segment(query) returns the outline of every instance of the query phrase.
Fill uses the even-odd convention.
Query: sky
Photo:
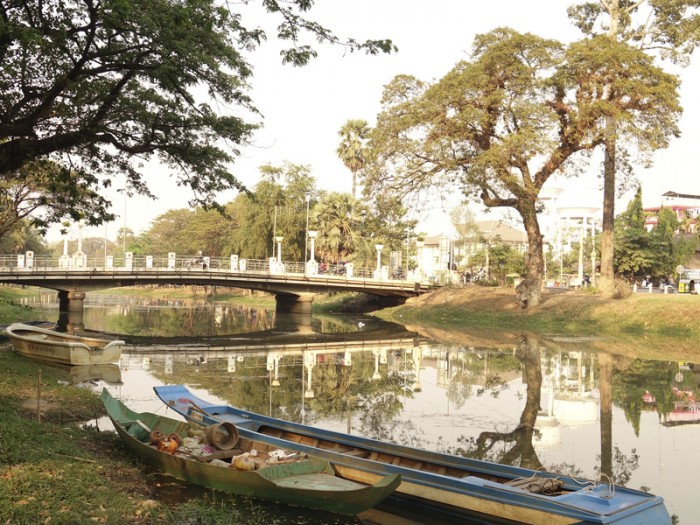
[[[460,60],[468,58],[474,36],[504,26],[567,42],[581,37],[565,15],[569,0],[491,0],[487,2],[455,0],[319,0],[308,16],[334,31],[340,37],[351,36],[360,41],[369,38],[391,38],[400,50],[396,54],[375,56],[349,52],[338,46],[314,45],[320,55],[304,68],[282,65],[279,50],[284,46],[274,39],[274,24],[260,12],[257,3],[245,7],[244,21],[262,25],[268,32],[268,41],[249,57],[254,70],[250,94],[264,118],[264,128],[257,133],[251,145],[245,148],[231,170],[245,185],[254,186],[259,180],[259,166],[266,164],[281,166],[285,161],[309,166],[319,188],[330,191],[351,192],[351,174],[337,157],[338,131],[348,119],[364,119],[374,126],[384,86],[399,74],[409,74],[425,81],[439,80]],[[644,206],[659,206],[661,193],[669,190],[700,195],[700,179],[693,174],[700,134],[700,103],[695,101],[700,90],[700,59],[694,56],[695,62],[685,70],[665,68],[681,75],[682,83],[681,99],[685,112],[681,122],[682,138],[674,140],[670,148],[656,153],[654,168],[636,171],[643,186]],[[166,183],[167,172],[156,165],[145,179],[160,198],[155,201],[140,197],[128,198],[111,193],[117,220],[105,226],[85,230],[84,236],[106,236],[111,240],[124,225],[138,234],[148,229],[153,219],[170,209],[188,207],[189,191]],[[598,206],[603,199],[594,167],[591,175],[583,180],[554,181],[550,184],[564,189],[559,199],[559,206],[577,205]],[[459,198],[446,202],[432,202],[428,210],[412,211],[420,219],[419,230],[431,235],[451,230],[447,213]],[[232,192],[220,196],[220,202],[230,201],[236,195]],[[625,196],[616,204],[620,212],[630,198]],[[59,239],[57,230],[51,230],[49,240]],[[124,186],[114,181],[115,189]]]

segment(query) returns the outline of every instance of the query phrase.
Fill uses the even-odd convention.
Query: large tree
[[[645,51],[661,53],[661,57],[679,63],[686,63],[700,40],[700,0],[599,0],[583,2],[568,8],[569,15],[576,25],[587,35],[605,35],[613,41],[627,42]],[[617,123],[613,114],[607,117],[607,128],[603,174],[604,183],[603,224],[601,239],[601,274],[597,284],[602,291],[609,293],[614,292],[614,236],[616,177],[618,173],[631,174],[631,166],[625,145],[619,142]]]
[[[257,112],[246,91],[252,72],[247,56],[267,37],[261,29],[246,27],[234,3],[199,0],[176,2],[169,0],[27,0],[0,0],[0,178],[10,177],[33,159],[52,159],[79,184],[88,184],[97,193],[117,175],[126,176],[130,190],[151,196],[143,177],[146,161],[157,160],[169,168],[176,184],[192,188],[192,205],[214,206],[218,191],[241,187],[229,166],[255,129]],[[282,51],[282,62],[303,65],[317,53],[303,41],[305,36],[373,54],[395,49],[389,40],[341,41],[326,28],[304,17],[314,4],[312,0],[262,0],[263,9],[280,19],[276,37],[290,41],[290,48]],[[66,198],[91,225],[110,218],[109,214],[80,209],[85,197],[67,191]],[[96,209],[106,203],[95,198]]]
[[[252,194],[240,194],[227,208],[233,223],[230,227],[230,233],[224,241],[224,255],[236,254],[243,258],[260,259],[270,257],[275,253],[274,236],[283,236],[283,246],[282,255],[285,260],[304,261],[307,210],[314,207],[317,192],[314,179],[308,166],[294,164],[286,162],[281,166],[267,165],[260,167],[262,179],[254,188]],[[306,199],[308,195],[309,199],[308,205]]]
[[[365,172],[366,191],[402,195],[457,182],[467,196],[480,198],[486,207],[509,207],[518,211],[528,236],[527,278],[518,286],[518,299],[522,307],[538,305],[543,273],[542,236],[537,216],[540,209],[539,192],[554,173],[575,174],[577,154],[591,151],[603,142],[604,118],[612,113],[642,140],[664,145],[679,113],[676,79],[654,67],[649,57],[623,44],[612,43],[602,38],[584,40],[565,48],[558,42],[501,28],[476,37],[472,60],[462,62],[435,84],[429,85],[406,76],[398,76],[387,86],[383,100],[383,109],[371,138],[373,155],[371,168]]]
[[[355,119],[353,120],[348,120],[342,127],[339,132],[341,140],[336,152],[345,165],[352,172],[352,190],[351,194],[355,199],[357,196],[356,189],[358,173],[360,173],[366,162],[367,150],[367,142],[370,128],[367,122],[361,119]]]
[[[63,217],[69,216],[76,221],[83,216],[90,216],[106,218],[105,209],[106,201],[90,187],[94,180],[89,175],[72,170],[65,169],[50,160],[36,160],[27,162],[19,169],[0,177],[0,239],[8,235],[21,223],[23,227],[33,226],[42,232],[51,223],[60,222]]]

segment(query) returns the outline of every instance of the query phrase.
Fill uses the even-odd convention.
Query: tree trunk
[[[519,210],[521,215],[528,238],[528,249],[526,269],[527,273],[525,279],[517,285],[516,290],[517,301],[521,308],[525,308],[537,306],[540,302],[544,267],[543,258],[543,240],[536,214],[534,201],[527,211]]]
[[[599,356],[599,373],[600,395],[600,426],[601,448],[601,472],[611,479],[613,475],[612,430],[612,380],[613,362],[612,358],[609,354],[601,353]]]
[[[612,296],[615,288],[613,259],[614,251],[614,217],[616,165],[616,121],[611,117],[607,117],[606,122],[604,173],[603,220],[601,238],[601,267],[600,278],[597,283],[598,289],[605,295]],[[621,13],[620,0],[611,0],[607,6],[610,19],[608,31],[608,38],[613,41],[617,41]]]
[[[614,267],[613,263],[614,245],[615,185],[616,143],[614,119],[609,118],[606,124],[606,134],[604,168],[603,218],[601,240],[601,271],[597,286],[603,294],[612,296],[614,289]]]

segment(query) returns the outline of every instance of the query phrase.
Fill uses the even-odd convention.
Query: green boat
[[[273,447],[262,442],[238,437],[235,427],[227,423],[212,425],[203,432],[202,427],[151,413],[135,413],[103,388],[101,399],[110,418],[123,443],[142,460],[165,473],[188,482],[224,492],[297,506],[351,515],[357,514],[377,505],[392,493],[400,483],[400,475],[387,475],[372,485],[356,482],[338,476],[328,461],[308,458],[295,453]],[[209,443],[193,451],[185,445],[197,442],[204,434]]]

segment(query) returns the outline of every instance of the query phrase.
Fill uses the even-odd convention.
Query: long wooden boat
[[[80,336],[72,334],[54,331],[37,326],[20,323],[15,323],[8,326],[5,330],[15,349],[19,354],[39,360],[70,365],[93,365],[114,363],[119,360],[125,342],[121,340],[108,340],[97,338]]]
[[[375,506],[391,494],[400,483],[400,475],[385,475],[372,485],[346,479],[337,475],[328,461],[292,453],[262,442],[239,436],[236,430],[221,434],[224,438],[217,435],[217,424],[208,429],[207,436],[216,438],[213,443],[227,443],[219,451],[211,452],[211,448],[199,446],[195,437],[203,434],[201,426],[150,413],[135,413],[103,388],[101,399],[114,426],[123,443],[142,460],[165,473],[188,482],[224,492],[298,506],[351,515],[357,514]]]
[[[192,422],[203,424],[224,421],[234,423],[242,436],[283,444],[286,448],[330,461],[336,471],[348,479],[370,481],[375,477],[393,473],[401,475],[401,483],[393,497],[449,515],[487,516],[485,523],[569,524],[670,525],[671,519],[661,497],[635,490],[556,474],[422,450],[331,431],[269,417],[224,405],[212,404],[196,396],[183,385],[154,386],[155,393],[171,408]]]

